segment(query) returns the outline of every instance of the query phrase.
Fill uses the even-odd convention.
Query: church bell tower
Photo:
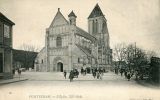
[[[76,27],[76,19],[77,17],[73,11],[67,16],[69,17],[69,21],[70,25],[75,25]]]
[[[89,34],[90,34],[97,38],[98,46],[98,62],[103,65],[103,64],[105,65],[106,64],[110,64],[111,62],[111,52],[109,40],[109,34],[107,26],[107,21],[105,17],[98,4],[96,4],[96,5],[90,14],[88,18],[88,30]]]

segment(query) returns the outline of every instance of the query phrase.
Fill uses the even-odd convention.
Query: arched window
[[[95,32],[94,29],[95,31],[94,27],[95,29],[94,21],[93,19],[92,24],[92,32],[95,33]]]
[[[97,33],[98,31],[98,22],[96,18],[95,22],[93,19],[93,28],[92,26],[93,30],[93,33]]]
[[[96,19],[95,24],[95,33],[99,32],[98,31],[98,21]]]
[[[78,56],[78,63],[80,63],[80,58]]]
[[[58,47],[62,47],[62,39],[59,35],[56,40],[56,46]]]
[[[43,58],[41,61],[42,65],[43,63]]]

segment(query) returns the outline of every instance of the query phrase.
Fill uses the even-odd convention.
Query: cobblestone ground
[[[69,79],[64,79],[63,74],[63,73],[40,72],[39,72],[23,72],[21,76],[30,79],[27,81],[13,83],[0,86],[0,100],[160,100],[160,90],[158,87],[138,85],[134,80],[135,79],[131,79],[131,81],[127,81],[125,78],[115,74],[111,72],[105,73],[102,80],[94,79],[91,74],[87,74],[86,76],[80,75],[79,78],[75,78],[73,82],[69,82]]]

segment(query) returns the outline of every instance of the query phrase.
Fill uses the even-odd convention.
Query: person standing
[[[131,75],[130,71],[129,73],[128,71],[127,76],[128,81],[130,81]]]
[[[70,82],[72,82],[74,77],[74,73],[72,69],[70,72],[70,74],[69,76]]]
[[[120,71],[122,77],[123,75],[123,69],[121,67]]]
[[[82,75],[84,71],[83,66],[81,69],[81,75]]]
[[[96,71],[94,69],[92,73],[94,78],[96,77]]]
[[[83,76],[87,75],[86,74],[86,67],[83,71]]]
[[[17,71],[19,76],[20,74],[21,76],[21,71],[19,67]]]
[[[20,80],[21,71],[19,67],[17,71],[18,73],[19,78]]]
[[[64,71],[64,77],[66,80],[66,78],[67,73],[65,69]]]
[[[100,77],[100,72],[98,70],[96,74],[97,75],[97,79],[101,78]]]
[[[14,67],[12,71],[13,75],[15,75],[15,69]]]
[[[135,71],[136,80],[138,80],[138,70]]]
[[[101,72],[99,75],[99,79],[103,80],[102,79],[103,74]]]
[[[126,79],[127,77],[127,71],[126,69],[124,73],[125,77]]]

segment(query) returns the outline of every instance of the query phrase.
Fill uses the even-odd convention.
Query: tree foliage
[[[131,70],[131,69],[135,70],[139,70],[148,65],[151,57],[155,56],[157,54],[153,51],[149,51],[143,50],[143,49],[136,46],[136,44],[130,44],[126,45],[125,43],[120,43],[116,45],[115,46],[113,50],[113,57],[115,61],[124,62],[127,64],[127,68]]]

